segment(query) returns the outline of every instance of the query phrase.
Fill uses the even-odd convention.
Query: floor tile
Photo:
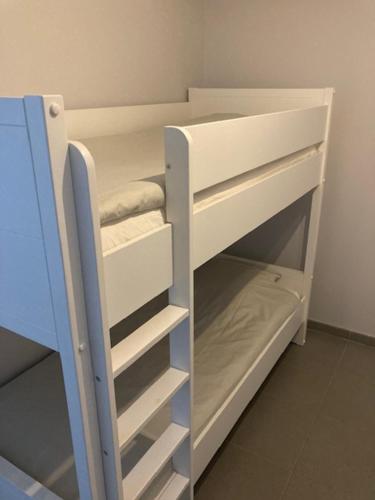
[[[341,358],[344,352],[347,340],[343,338],[329,334],[323,333],[319,331],[315,331],[309,330],[307,333],[307,339],[305,345],[301,348],[293,344],[290,346],[293,348],[298,349],[299,354],[303,359],[307,359],[315,361],[331,367]]]
[[[344,369],[340,366],[334,376],[332,382],[322,405],[321,411],[324,415],[335,418],[340,421],[352,426],[353,428],[360,427],[373,432],[375,415],[375,385],[366,381],[363,377]]]
[[[355,342],[348,342],[346,348],[343,358],[340,364],[340,368],[347,370],[360,376],[365,380],[371,383],[375,384],[375,347],[362,344]]]
[[[252,453],[246,452],[230,442],[224,445],[224,447],[210,465],[196,486],[195,499],[198,500],[277,500],[288,478],[288,472],[280,468],[268,461]]]
[[[271,398],[259,399],[244,412],[244,413],[232,433],[230,437],[231,442],[236,444],[245,450],[253,452],[288,470],[291,470],[307,436],[308,427],[305,420],[284,405],[280,405]]]
[[[284,494],[281,500],[373,500],[375,496],[375,483],[373,479],[375,475],[375,440],[373,435],[367,440],[368,435],[361,430],[356,430],[352,425],[343,423],[333,418],[323,416],[318,419],[303,451]]]
[[[277,404],[292,411],[299,418],[305,420],[306,425],[310,425],[316,416],[321,403],[326,392],[330,381],[334,372],[334,366],[329,366],[308,358],[302,355],[296,355],[294,349],[289,349],[284,355],[264,383],[258,399],[266,399],[270,398]],[[302,351],[305,347],[298,347]]]

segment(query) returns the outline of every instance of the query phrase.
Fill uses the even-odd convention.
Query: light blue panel
[[[42,240],[0,230],[0,324],[51,347],[56,344],[55,325],[44,249]],[[22,324],[28,325],[30,335],[25,331],[19,331]],[[13,319],[14,326],[8,324]]]
[[[0,124],[4,125],[23,126],[25,125],[25,114],[23,102],[23,98],[17,98],[5,97],[0,99]]]
[[[42,236],[39,211],[29,142],[26,127],[0,126],[0,229],[7,230],[25,235],[41,238]]]

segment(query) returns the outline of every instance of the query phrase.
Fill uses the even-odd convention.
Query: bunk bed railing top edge
[[[191,107],[189,102],[180,102],[178,103],[172,103],[141,105],[120,106],[69,110],[65,110],[65,117],[68,135],[69,139],[77,140],[92,137],[125,134],[157,126],[163,126],[175,122],[189,119],[191,115]]]
[[[303,99],[308,96],[317,98],[317,103],[322,102],[319,100],[326,95],[327,91],[332,93],[336,92],[334,87],[304,88],[227,88],[223,87],[219,88],[199,87],[192,87],[188,89],[189,95],[189,102],[196,98],[202,98],[214,96],[218,96],[225,97],[225,96],[252,97],[256,98],[259,97],[292,97],[298,99]]]

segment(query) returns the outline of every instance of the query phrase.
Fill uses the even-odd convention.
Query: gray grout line
[[[310,429],[307,433],[304,441],[302,445],[299,453],[290,472],[284,487],[282,491],[278,500],[282,500],[285,496],[291,480],[295,472],[298,463],[300,459],[310,437],[312,433],[316,423],[320,415],[324,402],[331,387],[334,378],[342,361],[344,356],[347,349],[349,339],[343,339],[344,343],[344,348],[338,360],[337,361],[331,376],[328,382],[326,390],[325,390],[318,407],[315,419],[313,419]]]

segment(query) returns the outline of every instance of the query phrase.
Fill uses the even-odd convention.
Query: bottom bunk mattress
[[[198,437],[246,373],[255,362],[283,324],[300,305],[300,298],[297,286],[293,287],[293,280],[291,274],[266,270],[250,261],[222,256],[217,256],[195,272],[195,291],[194,296],[195,310],[194,377],[194,406],[193,421],[194,439]],[[120,413],[169,366],[169,348],[167,340],[158,344],[117,379],[116,388],[117,400]],[[169,423],[169,408],[165,407],[146,429],[147,435],[157,437]],[[299,278],[302,273],[295,271],[294,276]]]
[[[245,261],[222,256],[212,260],[195,272],[195,337],[194,374],[194,411],[193,422],[195,439],[200,435],[249,369],[253,365],[286,320],[299,307],[300,297],[289,273],[269,271]],[[53,354],[0,389],[0,455],[48,487],[63,498],[76,499],[78,495],[68,417],[61,371],[58,354]],[[116,380],[116,398],[120,414],[169,364],[169,347],[166,339],[146,354]],[[151,446],[152,442],[168,424],[170,413],[167,405],[146,427],[137,439],[137,446],[130,449],[123,465],[123,473]]]

